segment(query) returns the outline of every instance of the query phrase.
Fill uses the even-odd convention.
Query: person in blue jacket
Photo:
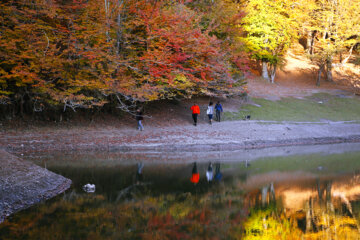
[[[216,114],[216,119],[219,123],[221,119],[221,112],[223,112],[223,109],[221,104],[220,101],[218,101],[215,106]]]

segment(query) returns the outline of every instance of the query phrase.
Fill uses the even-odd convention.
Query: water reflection
[[[190,179],[191,182],[195,184],[199,183],[200,175],[197,168],[197,163],[195,162],[194,161],[192,171],[192,175]]]
[[[140,163],[137,164],[136,178],[136,183],[138,184],[143,181],[143,175],[142,171],[144,166],[144,164],[140,162]]]
[[[208,182],[211,183],[213,179],[213,170],[212,163],[210,162],[206,172],[206,177]]]
[[[360,239],[359,225],[360,215],[360,173],[355,171],[359,168],[360,153],[350,155],[318,156],[307,157],[301,156],[294,158],[261,159],[257,161],[230,162],[222,161],[169,164],[153,164],[139,160],[130,164],[95,165],[67,164],[63,161],[47,162],[48,169],[71,178],[74,183],[73,188],[62,196],[15,215],[0,226],[0,239],[7,239],[187,239],[191,238],[200,239]],[[92,194],[83,193],[80,187],[89,182],[96,184],[96,192]],[[318,171],[318,166],[323,166],[322,170]]]
[[[360,228],[359,224],[360,216],[360,174],[346,175],[348,176],[316,178],[315,179],[301,178],[295,181],[287,182],[279,182],[275,184],[271,182],[258,189],[248,193],[246,203],[251,212],[245,224],[245,239],[299,239],[303,238],[308,239],[360,239]]]
[[[220,171],[220,163],[216,163],[215,178],[216,181],[219,182],[221,181],[222,177],[222,173]]]

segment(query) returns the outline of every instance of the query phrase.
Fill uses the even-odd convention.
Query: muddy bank
[[[29,162],[20,159],[0,149],[0,223],[9,215],[26,208],[36,203],[53,197],[63,192],[71,186],[71,180],[49,171]]]
[[[337,155],[347,153],[354,153],[360,151],[360,142],[356,143],[338,143],[334,144],[304,145],[273,147],[254,149],[244,149],[224,151],[184,151],[168,152],[152,150],[153,151],[130,151],[126,152],[120,151],[67,151],[65,154],[63,151],[47,152],[37,152],[24,155],[24,158],[35,163],[40,166],[49,167],[50,169],[57,168],[82,168],[86,167],[93,168],[97,166],[116,168],[121,165],[135,166],[138,162],[142,162],[149,166],[153,164],[191,164],[194,162],[202,163],[215,162],[235,162],[237,163],[262,159],[272,159],[280,157],[286,157],[300,155],[304,156],[306,155],[311,156],[315,154],[328,155]]]
[[[203,123],[196,127],[189,125],[162,127],[153,126],[149,127],[145,126],[145,131],[138,131],[129,127],[117,128],[111,126],[101,127],[80,127],[69,129],[61,128],[53,129],[39,128],[19,131],[11,130],[0,132],[0,146],[10,152],[20,154],[28,152],[83,150],[120,151],[124,152],[133,151],[161,151],[165,152],[184,151],[211,151],[247,149],[286,146],[360,142],[360,124],[339,122],[309,123],[267,123],[252,121],[233,121],[227,122],[215,123],[211,125]]]

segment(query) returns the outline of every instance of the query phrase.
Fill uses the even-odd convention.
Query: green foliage
[[[339,97],[335,95],[325,94],[316,94],[302,99],[290,98],[283,98],[277,101],[272,101],[264,99],[251,99],[259,106],[251,105],[252,104],[244,105],[237,113],[225,112],[225,118],[229,120],[239,120],[243,119],[245,115],[251,115],[251,119],[259,120],[280,121],[308,121],[315,122],[324,120],[337,121],[350,121],[355,120],[360,121],[360,100],[356,97]]]

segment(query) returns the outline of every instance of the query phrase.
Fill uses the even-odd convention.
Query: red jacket
[[[191,178],[190,179],[190,180],[192,183],[197,184],[199,181],[200,177],[199,173],[193,173]]]
[[[198,105],[194,105],[189,109],[191,109],[193,114],[200,114],[200,109]]]

